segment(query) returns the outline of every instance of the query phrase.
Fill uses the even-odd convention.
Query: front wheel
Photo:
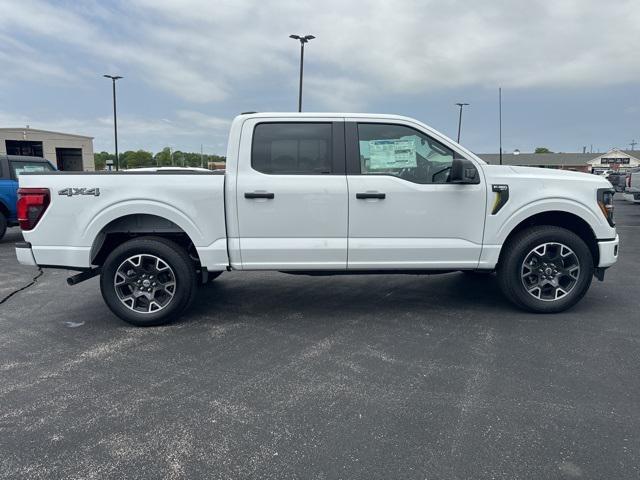
[[[591,283],[594,270],[593,257],[588,247],[582,239],[572,232],[563,228],[552,226],[537,226],[525,230],[517,234],[505,247],[498,270],[498,278],[500,286],[505,296],[515,304],[530,311],[541,313],[553,313],[563,311],[576,304],[585,294]]]
[[[197,287],[197,280],[195,266],[186,251],[174,242],[158,237],[141,237],[126,242],[116,248],[106,259],[102,269],[100,284],[103,297],[112,312],[125,321],[136,326],[152,326],[164,324],[176,319],[191,302]]]

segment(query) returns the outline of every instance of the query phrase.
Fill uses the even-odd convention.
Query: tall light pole
[[[499,164],[501,165],[503,164],[502,145],[502,110],[501,91],[501,87],[499,87]]]
[[[293,34],[289,37],[296,40],[299,40],[301,46],[300,65],[299,93],[298,104],[298,112],[302,112],[302,97],[303,75],[304,49],[305,43],[307,43],[311,40],[316,38],[312,35],[304,35],[306,36],[294,35]]]
[[[114,131],[115,153],[115,163],[116,171],[120,170],[119,169],[118,144],[117,141],[117,122],[116,99],[116,88],[115,84],[116,80],[124,78],[120,76],[113,76],[104,74],[103,77],[112,79],[113,95],[113,101],[114,123]]]
[[[470,104],[468,103],[456,103],[457,106],[459,106],[459,122],[458,126],[457,143],[461,142],[460,141],[461,126],[462,112],[464,106],[468,106]]]

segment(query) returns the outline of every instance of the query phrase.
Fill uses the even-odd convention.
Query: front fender
[[[615,230],[610,227],[602,215],[582,203],[572,199],[557,197],[549,197],[551,198],[540,199],[524,205],[509,213],[497,227],[493,238],[487,238],[485,242],[488,244],[499,245],[503,244],[510,233],[521,223],[527,219],[535,215],[554,211],[568,213],[575,215],[585,221],[591,228],[597,238],[610,238],[612,230],[615,237]]]

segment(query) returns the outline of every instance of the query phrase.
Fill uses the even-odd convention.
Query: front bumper
[[[19,263],[23,265],[33,266],[37,266],[31,247],[31,244],[28,242],[17,242],[15,245],[16,256]]]
[[[619,243],[619,237],[618,235],[612,240],[598,241],[599,255],[599,261],[598,268],[607,268],[616,263],[618,255]]]

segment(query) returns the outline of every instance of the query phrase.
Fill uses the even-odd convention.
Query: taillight
[[[32,230],[43,215],[50,202],[50,194],[49,189],[43,188],[18,188],[17,214],[20,228],[25,231]]]

